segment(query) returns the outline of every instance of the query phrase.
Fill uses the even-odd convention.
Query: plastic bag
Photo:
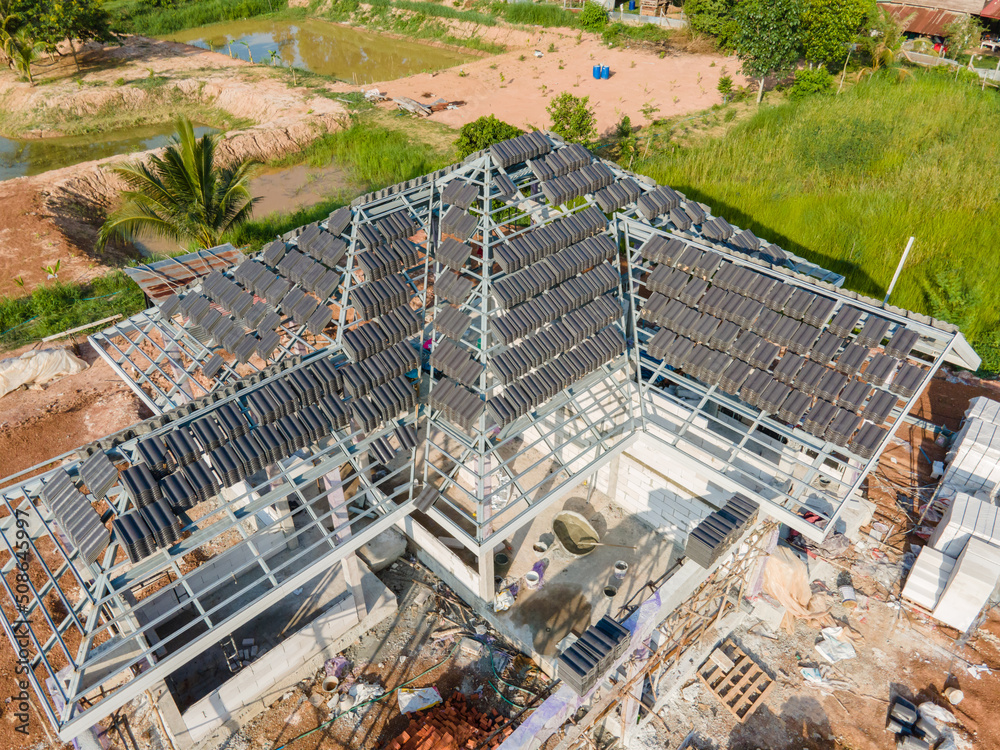
[[[930,719],[937,723],[950,724],[956,721],[954,714],[947,709],[930,702],[925,702],[918,705],[918,710],[922,717]]]
[[[399,709],[401,713],[408,713],[421,710],[442,702],[441,695],[436,687],[427,687],[416,689],[402,689],[397,692]]]
[[[815,646],[816,650],[826,659],[831,663],[853,658],[857,656],[854,646],[850,643],[841,639],[843,632],[843,628],[838,627],[834,628],[827,627],[822,630],[823,641]]]
[[[780,625],[790,634],[794,633],[795,619],[803,619],[811,626],[819,628],[836,626],[836,622],[832,618],[829,607],[825,607],[820,599],[812,594],[805,564],[788,547],[778,547],[768,556],[764,570],[763,591],[778,601],[787,610]]]
[[[497,594],[494,603],[493,608],[495,612],[500,612],[508,609],[514,604],[514,597],[509,588],[504,590]]]
[[[56,348],[29,352],[19,357],[0,360],[0,397],[24,385],[45,383],[64,376],[76,374],[88,368],[87,363],[66,349]]]

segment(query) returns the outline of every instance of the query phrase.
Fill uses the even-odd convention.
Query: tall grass
[[[460,10],[453,7],[432,2],[427,2],[412,0],[394,0],[393,7],[414,12],[430,17],[444,18],[473,23],[486,26],[494,26],[497,22],[493,16],[473,10]]]
[[[54,282],[36,287],[30,294],[18,297],[0,297],[0,350],[15,348],[29,342],[117,314],[128,317],[146,308],[145,297],[140,288],[121,271],[114,271],[85,284]]]
[[[579,28],[578,16],[558,5],[545,3],[537,4],[524,2],[514,3],[498,2],[491,5],[489,9],[510,23],[524,25],[534,25],[546,27],[556,27]]]
[[[680,151],[651,155],[637,169],[712,206],[716,213],[792,251],[846,276],[846,287],[881,299],[909,236],[917,240],[890,300],[893,304],[949,319],[960,326],[984,359],[984,369],[1000,371],[1000,244],[996,241],[1000,219],[1000,142],[998,93],[954,81],[952,77],[919,72],[903,81],[887,75],[872,77],[838,96],[813,98],[763,109],[719,138]]]
[[[356,185],[355,194],[378,189],[417,177],[445,166],[452,154],[444,153],[402,131],[392,130],[375,123],[370,115],[356,114],[349,127],[326,135],[315,141],[301,153],[289,156],[277,165],[304,162],[314,167],[322,167],[334,162],[344,167],[351,182]],[[347,203],[351,198],[337,195],[317,205],[304,208],[292,213],[279,213],[255,219],[233,231],[226,239],[235,245],[255,250],[278,235],[325,217],[334,209]]]
[[[127,0],[107,6],[119,31],[150,36],[164,35],[187,29],[220,22],[240,20],[278,11],[287,8],[287,0],[183,0],[169,7],[155,7],[150,3],[143,0]]]

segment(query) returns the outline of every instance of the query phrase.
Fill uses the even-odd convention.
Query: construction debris
[[[744,723],[763,702],[774,685],[774,680],[740,648],[732,640],[728,640],[712,654],[717,658],[709,658],[698,671],[699,679],[739,722]],[[719,666],[720,659],[716,652],[726,657],[732,665],[732,669],[726,670]]]
[[[412,719],[406,729],[386,746],[383,750],[473,750],[477,748],[497,748],[513,730],[509,727],[503,728],[505,721],[493,708],[489,717],[481,713],[468,703],[465,695],[457,691],[448,700]]]
[[[465,101],[448,101],[440,98],[428,105],[419,102],[409,97],[393,97],[392,101],[396,103],[399,109],[420,116],[425,117],[429,116],[433,113],[448,109],[453,109],[465,105]]]

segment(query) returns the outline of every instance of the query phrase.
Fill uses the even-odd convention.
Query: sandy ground
[[[121,47],[90,47],[82,57],[83,79],[88,83],[144,79],[151,70],[189,99],[256,123],[253,127],[227,133],[220,150],[223,160],[239,157],[267,160],[298,150],[324,129],[337,128],[347,110],[339,103],[306,90],[288,87],[264,68],[186,45],[134,37]],[[61,260],[60,280],[79,281],[101,274],[133,252],[130,248],[111,248],[106,255],[93,251],[97,225],[94,220],[111,207],[121,185],[106,166],[132,157],[118,156],[0,183],[0,295],[24,293],[12,280],[20,275],[27,291],[46,279],[43,267]],[[15,80],[11,72],[0,73],[0,105],[20,111],[56,110],[84,116],[113,106],[141,112],[143,107],[158,101],[142,89],[130,86],[77,86],[71,77],[72,63],[64,59],[62,64],[70,69],[46,71],[54,81],[34,88]],[[47,129],[35,135],[57,135],[59,131]]]
[[[125,428],[150,415],[144,405],[84,339],[79,348],[79,356],[91,365],[83,372],[57,380],[49,385],[18,389],[0,398],[0,479]],[[16,356],[28,350],[29,345],[4,356]],[[60,343],[46,345],[53,348],[67,346]]]
[[[608,48],[596,34],[572,34],[555,30],[533,33],[505,29],[494,32],[509,47],[506,53],[436,73],[425,73],[373,85],[390,96],[406,96],[427,104],[439,98],[466,102],[465,106],[432,114],[430,118],[456,128],[489,113],[520,127],[548,128],[551,123],[546,110],[552,98],[565,91],[577,96],[588,96],[596,115],[598,132],[604,135],[626,114],[635,126],[648,124],[641,111],[647,103],[659,109],[654,118],[664,118],[702,110],[722,101],[716,89],[719,78],[728,72],[739,86],[746,82],[736,72],[739,66],[737,59],[716,54],[692,54],[670,51],[662,58],[656,52],[635,48]],[[611,74],[609,80],[595,80],[592,75],[593,65],[608,65]],[[484,38],[491,40],[492,29],[480,30]]]

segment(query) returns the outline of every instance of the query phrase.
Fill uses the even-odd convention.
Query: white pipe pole
[[[911,236],[905,248],[891,281],[884,299],[884,303],[888,303],[889,298],[899,277],[904,264],[915,240],[915,237]]]

